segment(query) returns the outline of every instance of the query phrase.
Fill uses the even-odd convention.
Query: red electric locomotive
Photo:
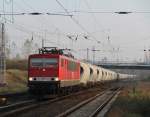
[[[64,54],[64,53],[63,49],[58,49],[55,47],[44,47],[40,49],[39,50],[39,54],[34,54],[29,56],[28,75],[28,82],[29,90],[33,93],[56,93],[59,89],[69,87],[75,86],[79,84],[80,80],[80,63],[79,61],[74,59],[70,54]]]

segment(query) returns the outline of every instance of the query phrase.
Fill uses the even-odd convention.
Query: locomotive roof
[[[63,52],[67,50],[70,51],[70,49],[65,48],[67,49],[59,49],[56,47],[43,47],[39,49],[39,53],[37,54],[33,54],[28,57],[60,57],[60,56],[66,59],[74,60],[78,61],[78,60],[74,58],[74,56],[70,53],[69,52],[67,53]]]
[[[48,57],[49,56],[57,57],[61,54],[50,54],[46,53],[48,54],[44,54],[40,53],[42,54],[33,54],[29,56],[32,57],[41,57],[39,56],[43,57],[42,56]]]
[[[50,54],[46,53],[48,54],[45,53],[43,54],[33,54],[29,56],[29,58],[36,57],[40,58],[41,57],[60,57],[60,56],[64,58],[65,59],[73,60],[78,61],[80,61],[76,59],[71,57],[60,54]]]

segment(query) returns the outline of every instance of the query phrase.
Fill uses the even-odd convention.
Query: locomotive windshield
[[[30,63],[31,67],[57,67],[58,63],[58,59],[56,58],[31,58]]]

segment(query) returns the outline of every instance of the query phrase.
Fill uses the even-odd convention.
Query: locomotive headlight
[[[29,81],[32,81],[34,79],[31,77],[29,77]]]
[[[58,81],[60,79],[56,78],[55,77],[55,81]]]

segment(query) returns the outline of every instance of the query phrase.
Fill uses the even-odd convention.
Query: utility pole
[[[87,48],[87,63],[89,60],[89,48]]]
[[[44,46],[44,39],[42,37],[42,49]]]
[[[6,62],[5,49],[5,38],[4,33],[5,33],[4,29],[5,31],[4,27],[4,23],[2,23],[0,29],[1,27],[1,32],[0,45],[0,84],[3,84],[4,82],[5,76],[6,66]]]
[[[148,64],[150,64],[150,49],[148,49]]]
[[[94,45],[92,49],[93,53],[93,65],[95,61],[95,47]]]
[[[145,48],[144,50],[144,61],[147,65],[148,61],[148,52]]]
[[[42,49],[44,46],[44,41],[46,40],[46,36],[47,30],[45,29],[43,33],[45,35],[43,36],[41,42],[42,40]]]
[[[102,51],[100,50],[95,49],[95,47],[94,45],[92,49],[93,53],[93,65],[95,62],[95,52],[98,51]]]

